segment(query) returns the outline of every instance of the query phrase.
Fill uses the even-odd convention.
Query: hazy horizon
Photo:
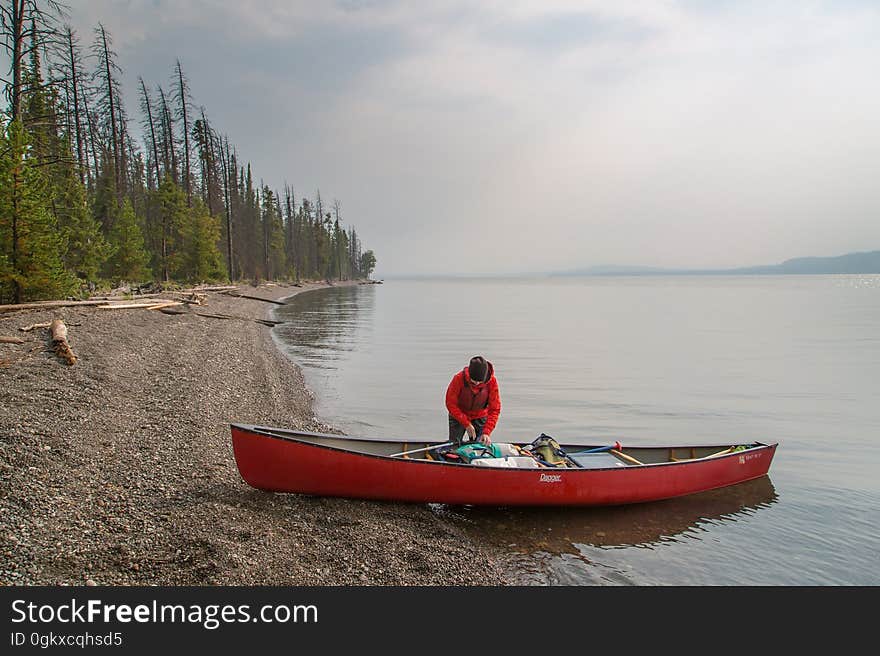
[[[295,194],[341,201],[343,223],[353,226],[378,259],[375,276],[561,270],[613,264],[671,268],[730,268],[771,264],[795,257],[840,255],[880,246],[880,188],[876,183],[876,163],[880,157],[880,89],[869,83],[880,58],[880,6],[867,2],[597,2],[396,2],[346,0],[334,3],[131,0],[94,0],[70,4],[70,22],[86,47],[99,20],[111,33],[123,72],[123,86],[131,127],[138,136],[137,77],[167,86],[176,60],[180,58],[195,100],[219,131],[227,133],[256,175],[276,190],[289,182]]]
[[[880,248],[866,251],[861,251],[824,256],[810,255],[791,257],[779,262],[767,262],[751,265],[724,267],[684,267],[678,266],[656,267],[648,265],[619,263],[607,263],[562,269],[497,271],[480,274],[466,272],[462,273],[447,271],[442,272],[420,273],[396,272],[383,277],[390,279],[448,278],[472,278],[477,279],[489,277],[510,278],[535,276],[540,277],[591,275],[615,275],[615,271],[624,276],[635,274],[649,275],[654,274],[725,274],[731,272],[744,271],[743,275],[749,275],[747,269],[756,269],[771,268],[797,260],[828,260],[840,257],[868,254],[880,254]],[[858,273],[851,275],[880,275],[872,273],[868,274]],[[834,275],[832,274],[816,273],[815,275]],[[792,273],[788,275],[804,275],[801,273]],[[381,275],[372,277],[376,279],[382,279]]]

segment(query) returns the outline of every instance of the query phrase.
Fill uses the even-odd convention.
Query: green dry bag
[[[482,458],[494,458],[501,457],[500,449],[494,444],[487,445],[478,441],[464,443],[454,451],[462,458],[465,463],[468,463],[475,459]]]

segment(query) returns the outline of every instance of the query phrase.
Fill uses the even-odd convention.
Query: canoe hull
[[[266,491],[401,502],[509,506],[594,506],[638,503],[687,495],[748,481],[767,474],[777,445],[765,445],[742,452],[707,459],[602,469],[545,468],[539,469],[516,469],[481,467],[414,459],[404,459],[359,452],[298,440],[295,433],[277,434],[259,428],[233,424],[231,428],[235,460],[243,478],[250,486]]]

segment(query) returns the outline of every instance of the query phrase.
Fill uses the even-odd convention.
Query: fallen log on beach
[[[0,343],[15,344],[23,344],[25,341],[17,337],[7,336],[0,336]]]
[[[42,328],[49,328],[51,323],[52,322],[47,322],[41,323],[32,324],[28,326],[24,327],[20,327],[19,330],[23,332],[29,332],[35,329]]]
[[[284,322],[269,320],[252,318],[235,315],[219,314],[199,312],[191,312],[180,310],[175,310],[161,307],[160,312],[171,315],[186,315],[190,314],[203,317],[230,320],[252,321],[269,327],[273,327]]]
[[[21,310],[81,306],[96,306],[106,304],[106,301],[100,300],[88,300],[86,301],[44,301],[16,304],[0,305],[0,312],[4,312]]]
[[[50,323],[50,328],[52,336],[53,345],[55,353],[69,365],[73,365],[76,362],[77,358],[72,351],[67,341],[67,329],[63,322],[59,319],[55,319]]]
[[[117,296],[94,296],[88,300],[95,301],[101,300],[108,304],[115,301],[131,300],[134,303],[146,302],[141,299],[146,299],[157,298],[153,303],[164,302],[164,299],[158,299],[158,297],[173,297],[180,296],[174,299],[178,302],[187,304],[204,305],[207,298],[207,294],[190,291],[168,291],[144,294],[136,294],[130,299]]]
[[[183,305],[186,303],[182,301],[159,301],[146,307],[150,310],[159,310],[167,307]],[[201,305],[200,303],[196,303],[197,305]]]
[[[98,309],[157,309],[174,305],[183,305],[184,302],[164,299],[158,299],[150,301],[135,303],[107,304],[99,306]]]
[[[226,292],[222,292],[226,295],[235,297],[251,299],[279,305],[285,305],[285,302],[276,300],[270,299],[249,295],[231,292],[230,290]]]

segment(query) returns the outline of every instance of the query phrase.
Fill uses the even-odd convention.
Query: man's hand
[[[469,423],[466,427],[466,431],[470,439],[470,440],[474,440],[476,437],[476,430],[472,423]]]
[[[492,442],[488,434],[484,434],[480,436],[480,441],[484,444],[488,446],[492,444]]]

